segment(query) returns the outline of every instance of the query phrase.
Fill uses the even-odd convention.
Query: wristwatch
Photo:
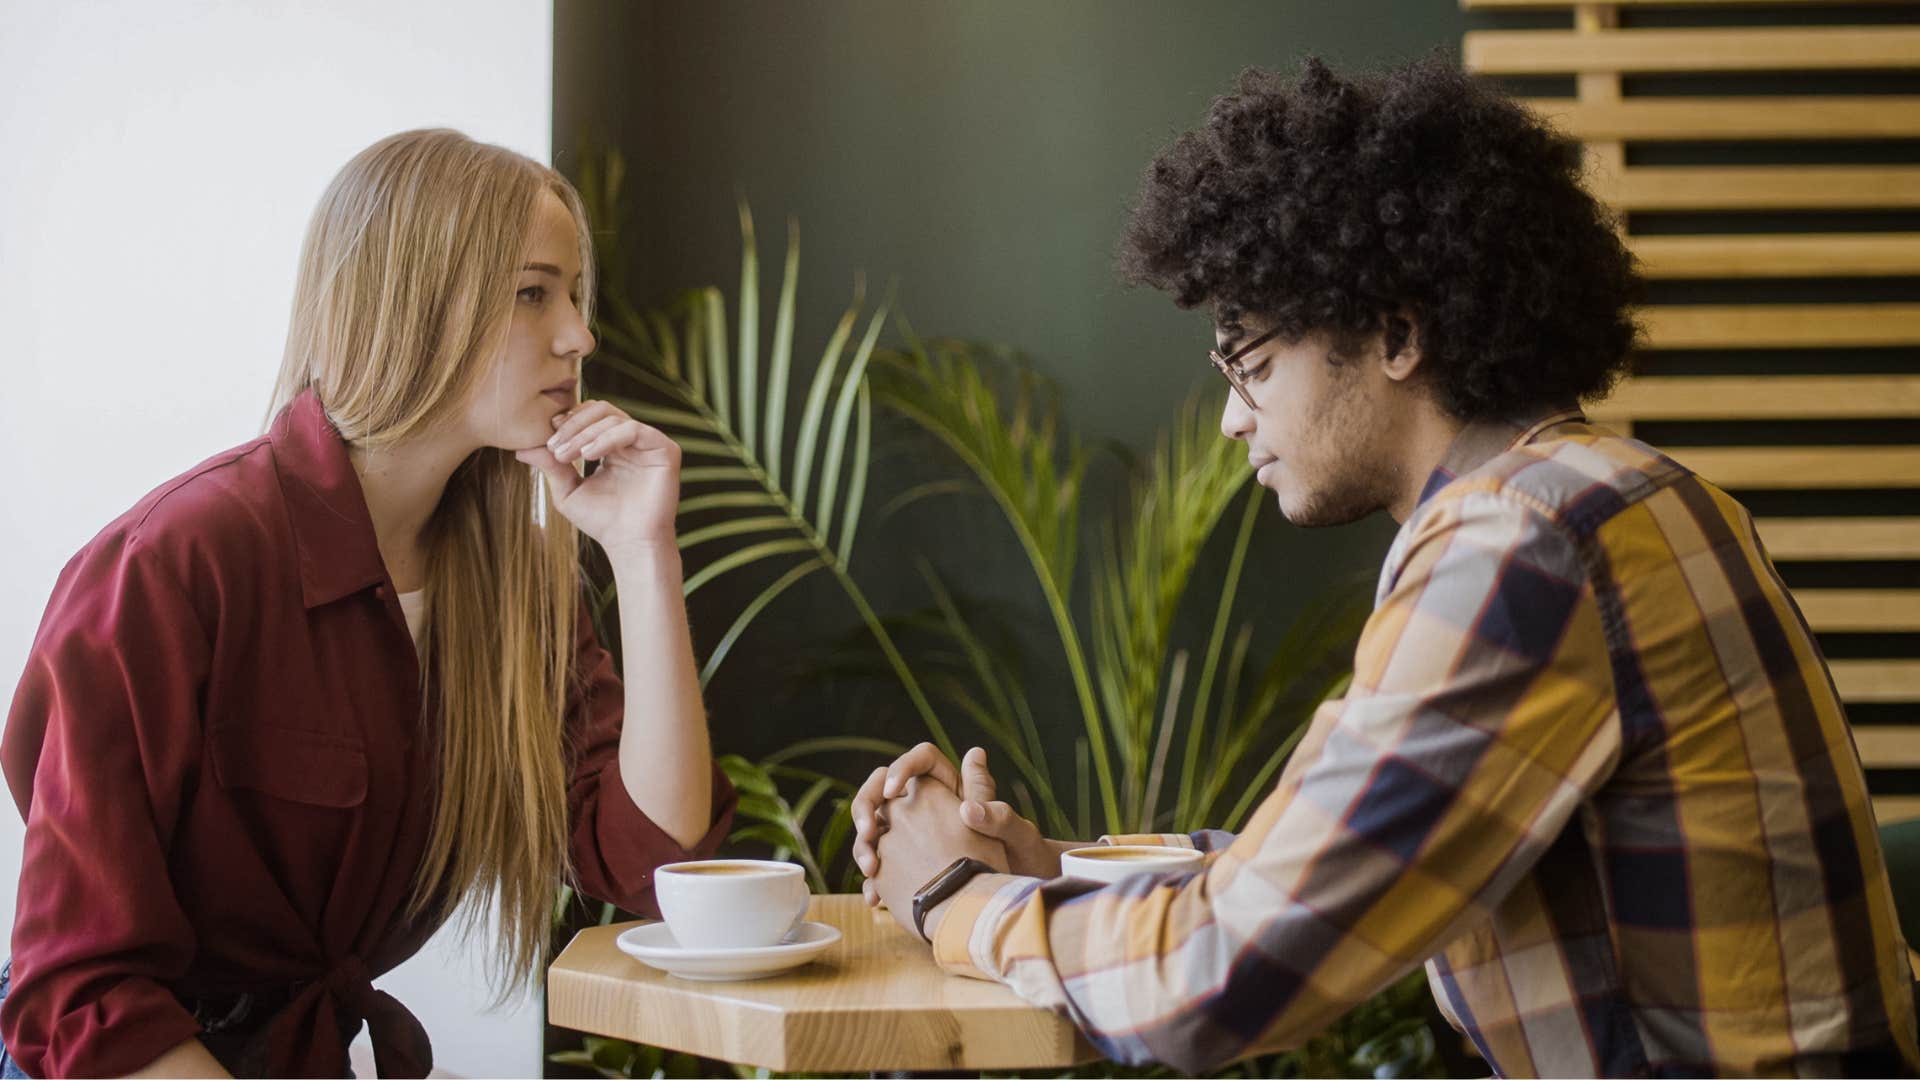
[[[914,895],[912,911],[914,928],[923,939],[931,943],[924,926],[925,918],[929,911],[956,893],[978,874],[997,872],[990,865],[970,857],[961,857],[949,865],[920,888]]]

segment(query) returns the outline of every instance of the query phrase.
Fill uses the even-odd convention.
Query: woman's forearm
[[[689,848],[710,828],[712,790],[709,736],[687,621],[680,554],[670,542],[662,547],[622,555],[613,561],[624,659],[625,710],[619,755],[622,778],[636,805],[678,843]]]
[[[126,1075],[136,1078],[191,1078],[198,1077],[227,1078],[231,1075],[197,1038],[188,1038],[142,1068]]]

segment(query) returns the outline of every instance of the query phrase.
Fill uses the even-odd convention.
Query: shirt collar
[[[347,446],[328,417],[316,394],[310,389],[302,392],[276,417],[268,434],[299,560],[304,604],[310,610],[384,581],[386,572],[360,482],[347,453]]]
[[[1469,423],[1460,431],[1437,467],[1430,473],[1415,508],[1422,505],[1456,478],[1466,475],[1502,453],[1536,441],[1550,429],[1567,422],[1584,422],[1584,415],[1579,408],[1567,408],[1544,413],[1532,413],[1516,418],[1484,420]]]

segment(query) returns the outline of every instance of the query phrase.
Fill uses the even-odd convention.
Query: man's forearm
[[[708,730],[691,644],[682,587],[681,561],[676,549],[666,548],[614,562],[624,659],[625,710],[619,753],[621,776],[636,806],[682,847],[691,847],[704,836],[711,824],[712,764]]]

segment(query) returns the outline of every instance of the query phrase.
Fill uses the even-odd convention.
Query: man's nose
[[[1254,428],[1254,414],[1237,393],[1231,391],[1227,394],[1220,423],[1220,429],[1224,437],[1245,442],[1249,438]]]

